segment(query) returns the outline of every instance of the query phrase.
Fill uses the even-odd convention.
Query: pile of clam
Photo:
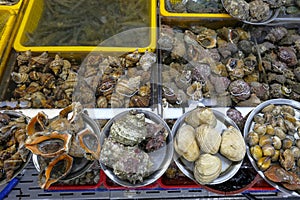
[[[1,143],[0,152],[0,181],[4,180],[8,181],[12,179],[20,169],[25,166],[25,162],[26,164],[30,158],[30,153],[25,147],[24,143],[27,137],[26,134],[26,124],[28,123],[28,119],[20,113],[15,112],[6,112],[0,112],[0,145]]]
[[[250,148],[250,152],[252,157],[255,161],[258,168],[263,171],[265,176],[270,180],[277,183],[281,183],[286,188],[290,190],[300,190],[299,184],[300,182],[299,173],[300,159],[300,142],[299,138],[300,122],[297,116],[297,111],[292,107],[288,105],[278,105],[270,104],[261,110],[261,112],[254,116],[252,130],[247,134],[246,140]]]
[[[73,164],[73,158],[84,158],[88,160],[99,160],[100,152],[100,144],[98,136],[88,127],[87,127],[82,115],[82,106],[78,103],[74,103],[60,111],[59,115],[51,119],[49,119],[45,113],[39,112],[36,116],[32,118],[27,126],[27,132],[28,136],[25,142],[25,147],[31,151],[31,152],[39,157],[39,164],[40,168],[39,183],[40,187],[46,189],[50,187],[50,185],[67,176],[71,171]],[[68,115],[72,113],[71,117]]]
[[[174,140],[174,146],[175,150],[179,155],[181,160],[183,157],[186,161],[194,163],[193,173],[196,181],[202,184],[208,184],[212,182],[217,178],[218,178],[222,171],[222,160],[217,154],[217,152],[232,162],[240,162],[244,157],[246,152],[246,148],[244,140],[239,130],[231,126],[223,130],[216,129],[217,120],[213,112],[210,108],[197,108],[184,118],[185,123],[179,127]]]
[[[297,28],[292,26],[288,28],[282,27],[260,27],[244,26],[243,28],[225,27],[213,29],[207,27],[194,25],[187,28],[173,28],[167,25],[162,25],[160,31],[160,36],[158,43],[161,50],[162,72],[162,90],[164,106],[174,107],[185,106],[194,101],[198,102],[201,101],[206,105],[231,106],[256,106],[263,101],[273,98],[288,98],[296,100],[300,100],[299,82],[300,78],[299,73],[298,61],[300,57],[300,47],[299,49],[300,36]]]
[[[137,51],[120,56],[105,56],[101,54],[92,54],[87,56],[80,66],[74,61],[71,62],[61,57],[57,54],[54,59],[45,52],[38,56],[32,56],[31,51],[26,51],[17,56],[17,63],[16,70],[11,73],[12,87],[14,87],[10,101],[18,101],[17,105],[22,107],[37,108],[63,108],[69,105],[73,102],[79,102],[85,107],[97,107],[101,108],[112,107],[149,107],[151,98],[151,70],[152,66],[156,61],[156,54],[150,52],[140,53]],[[10,96],[9,91],[6,96]]]

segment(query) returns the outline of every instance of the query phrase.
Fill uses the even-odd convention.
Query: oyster
[[[119,119],[115,121],[112,125],[110,129],[110,136],[116,140],[117,141],[125,145],[128,145],[133,146],[139,143],[146,138],[147,133],[147,129],[145,119],[145,115],[142,113],[137,113],[133,111],[131,111],[122,118]]]
[[[185,118],[185,122],[190,125],[194,127],[195,128],[202,124],[207,124],[212,127],[215,127],[217,123],[217,120],[211,108],[200,107],[195,109]]]
[[[220,175],[222,167],[222,163],[220,159],[216,156],[209,154],[202,154],[197,161],[196,159],[194,170],[194,176],[197,182],[198,182],[201,184],[207,184],[211,182],[217,178]]]
[[[192,162],[196,160],[200,155],[200,150],[197,144],[197,141],[195,137],[195,130],[192,126],[188,125],[184,125],[180,127],[176,135],[174,142],[174,147],[177,153],[182,156],[188,161]]]
[[[153,164],[148,154],[144,152],[136,146],[130,147],[132,146],[125,146],[115,141],[110,137],[109,138],[105,138],[104,142],[102,146],[100,157],[100,162],[104,164],[109,167],[113,168],[114,174],[121,179],[128,180],[134,184],[138,181],[143,181],[143,177],[145,177],[149,175]]]
[[[52,184],[56,182],[60,179],[67,175],[70,171],[72,167],[73,159],[72,157],[66,154],[62,154],[52,160],[51,161],[45,169],[40,173],[39,178],[39,183],[40,187],[44,189],[48,189],[50,186]]]
[[[196,139],[201,150],[206,153],[214,154],[218,152],[221,142],[221,136],[219,132],[215,129],[206,124],[203,124],[201,125],[195,129],[196,133]]]
[[[222,137],[220,148],[220,153],[227,158],[232,161],[240,161],[244,158],[246,151],[246,145],[243,137],[239,130],[231,126],[223,132]]]
[[[120,178],[120,179],[127,180],[134,184],[138,181],[142,182],[144,177],[148,176],[151,172],[151,168],[153,164],[148,154],[141,150],[136,146],[132,147],[128,147],[126,148],[126,152],[123,156],[118,159],[116,163],[113,164],[114,174]]]

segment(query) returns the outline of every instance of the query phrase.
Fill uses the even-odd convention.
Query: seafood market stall
[[[287,198],[298,199],[300,195],[300,76],[300,1],[296,0],[127,0],[0,0],[0,192],[0,199],[180,199],[193,198],[214,199],[280,199]]]

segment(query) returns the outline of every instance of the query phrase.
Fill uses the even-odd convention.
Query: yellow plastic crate
[[[149,38],[146,42],[150,41],[148,45],[139,47],[133,46],[135,47],[127,46],[122,47],[114,46],[72,46],[64,45],[58,46],[38,44],[36,45],[25,45],[31,39],[29,35],[34,34],[34,32],[37,28],[42,17],[45,5],[47,0],[30,0],[25,11],[23,19],[20,26],[13,45],[15,50],[19,52],[30,50],[33,52],[41,52],[48,51],[49,53],[53,52],[68,53],[70,52],[75,53],[88,53],[93,51],[102,52],[129,52],[133,51],[137,49],[141,52],[147,51],[154,51],[156,47],[157,27],[156,16],[157,0],[150,0],[149,9],[149,18],[150,27],[146,27]],[[130,37],[135,37],[135,35],[131,34]],[[99,13],[99,17],[101,17],[101,13]],[[76,3],[77,1],[73,1]]]
[[[12,5],[0,5],[0,9],[8,9],[15,10],[17,13],[19,11],[23,3],[23,0],[19,0],[18,2]]]
[[[179,13],[171,12],[167,11],[166,6],[165,0],[160,0],[160,12],[161,16],[166,17],[178,17],[178,19],[183,18],[181,17],[188,18],[231,18],[231,16],[229,14],[225,13]],[[182,2],[182,0],[170,0],[170,3],[173,4],[174,4]]]
[[[16,15],[14,11],[9,9],[6,10],[0,9],[0,61],[1,63],[3,54],[7,48],[7,46],[8,42],[13,38],[10,38],[12,29],[13,29],[15,20],[16,19]]]

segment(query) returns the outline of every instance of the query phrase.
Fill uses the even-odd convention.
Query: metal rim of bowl
[[[243,160],[242,160],[238,162],[233,162],[234,164],[229,168],[232,170],[230,174],[228,175],[223,179],[219,179],[219,177],[212,182],[206,185],[211,185],[223,183],[231,178],[237,173],[240,168],[242,164]],[[176,164],[181,171],[188,177],[192,180],[201,185],[202,184],[198,183],[194,177],[194,174],[187,170],[185,166],[181,164],[181,163],[178,158],[180,157],[176,151],[174,151],[174,154],[173,159]],[[222,123],[227,126],[224,122],[227,122],[228,125],[231,125],[239,130],[240,130],[233,120],[232,121],[229,117],[222,113],[216,110],[212,109],[214,114],[216,115],[217,120],[218,120]],[[185,113],[179,118],[178,118],[173,126],[172,131],[172,135],[174,138],[176,134],[181,125],[184,123],[184,118],[194,110],[194,109]],[[224,173],[223,171],[221,174]],[[228,170],[227,168],[226,172]]]
[[[65,176],[60,179],[60,181],[65,181],[74,179],[80,176],[90,169],[94,163],[96,161],[92,161],[85,159],[87,158],[80,158],[83,159],[87,162],[79,169],[76,169],[76,171],[72,173],[71,171]],[[100,140],[100,130],[95,121],[93,120],[87,115],[83,113],[81,113],[82,116],[84,121],[88,124],[93,131],[98,137]],[[38,172],[40,172],[40,165],[38,159],[38,155],[33,154],[32,156],[32,160],[35,167]],[[79,159],[74,157],[73,157],[73,159]]]
[[[115,120],[126,115],[129,112],[133,110],[137,112],[138,113],[144,113],[146,119],[149,119],[157,123],[157,122],[163,124],[164,127],[168,133],[168,136],[166,142],[166,150],[165,159],[162,161],[160,169],[153,172],[153,173],[146,177],[144,177],[143,182],[139,182],[135,184],[130,183],[129,181],[123,180],[119,178],[113,173],[112,169],[100,162],[101,169],[103,170],[106,175],[107,176],[114,182],[122,186],[131,188],[136,187],[141,187],[146,186],[158,180],[165,172],[170,164],[172,160],[174,151],[173,148],[173,139],[170,128],[168,126],[166,122],[158,115],[152,112],[146,110],[138,109],[133,109],[125,111],[124,111],[116,115],[107,122],[103,128],[101,133],[100,140],[100,144],[102,145],[104,141],[105,138],[109,135],[109,131],[111,126]]]
[[[281,99],[274,99],[268,100],[260,104],[252,110],[247,119],[245,123],[244,130],[243,135],[244,133],[244,137],[245,141],[250,129],[254,116],[259,113],[262,109],[268,105],[272,104],[277,105],[289,105],[293,107],[294,108],[300,109],[300,103],[296,101],[288,99],[283,99],[279,98]],[[257,166],[255,160],[252,158],[248,144],[246,142],[246,149],[247,155],[252,165],[260,176],[268,183],[275,188],[287,194],[289,194],[295,196],[300,196],[300,194],[294,191],[289,190],[279,185],[274,182],[269,180],[264,174]]]
[[[29,154],[28,154],[26,162],[22,162],[24,163],[19,167],[19,169],[14,172],[14,174],[11,179],[8,180],[4,179],[0,181],[0,185],[1,185],[5,184],[9,182],[14,178],[18,176],[26,167],[30,161],[32,157],[32,153],[33,152],[29,151]],[[18,111],[7,110],[4,110],[0,111],[0,113],[8,114],[9,115],[19,117],[23,117],[21,116],[25,117],[26,121],[29,122],[29,117],[26,116],[22,113]]]

